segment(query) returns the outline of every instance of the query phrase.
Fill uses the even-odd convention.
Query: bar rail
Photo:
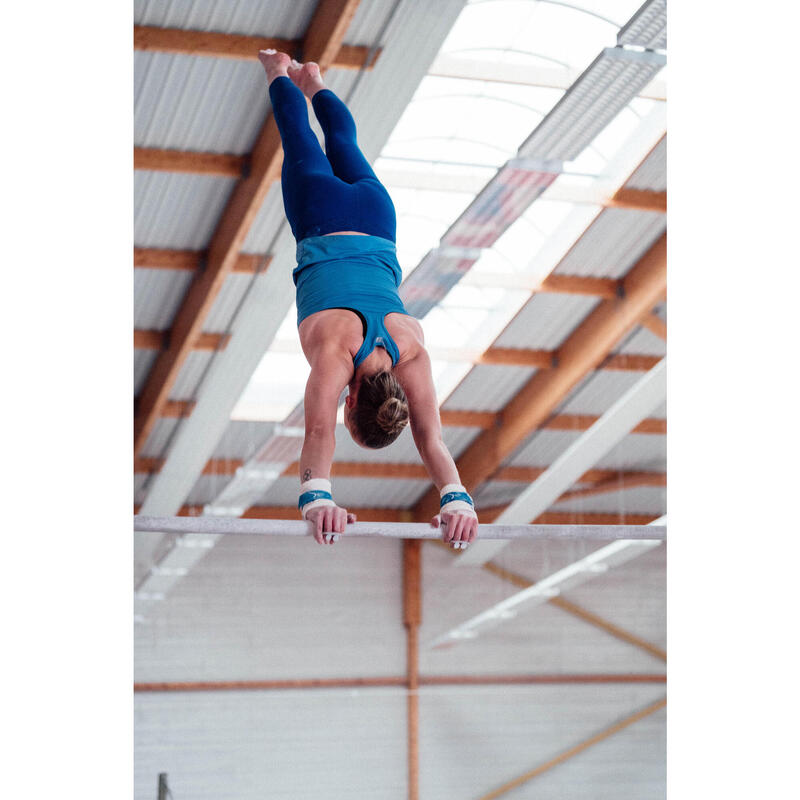
[[[134,515],[134,531],[179,534],[297,536],[311,536],[313,523],[297,520],[279,520],[247,519],[235,517],[203,516],[157,517]],[[666,540],[666,526],[648,525],[546,525],[480,524],[478,531],[478,539],[490,540],[505,539],[538,539],[611,541],[623,539],[632,540]],[[401,539],[427,539],[434,540],[442,538],[442,531],[424,523],[357,522],[347,525],[343,537],[371,537]]]

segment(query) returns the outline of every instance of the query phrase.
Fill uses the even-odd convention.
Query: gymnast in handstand
[[[298,504],[304,518],[316,522],[315,539],[321,544],[334,542],[356,516],[335,504],[331,494],[330,471],[334,455],[336,417],[340,394],[348,387],[343,420],[354,441],[365,448],[382,448],[394,441],[409,422],[419,454],[440,494],[440,513],[433,518],[432,526],[443,525],[443,540],[460,549],[476,538],[478,523],[472,500],[461,483],[455,463],[442,439],[438,406],[421,324],[407,313],[397,292],[402,278],[395,247],[396,217],[392,201],[357,145],[355,123],[345,104],[324,85],[317,63],[299,64],[284,53],[264,49],[258,56],[266,71],[272,110],[283,143],[282,190],[285,211],[297,244],[297,266],[294,270],[300,343],[312,370],[305,389],[305,437],[300,459],[301,490]],[[309,125],[305,97],[309,98],[325,135],[325,153]]]

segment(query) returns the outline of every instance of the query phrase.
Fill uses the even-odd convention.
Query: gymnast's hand
[[[431,521],[432,526],[436,528],[443,527],[443,541],[450,544],[453,549],[463,549],[477,537],[478,519],[474,512],[454,511],[435,515]]]
[[[339,534],[344,532],[346,524],[356,522],[357,516],[338,506],[320,506],[309,510],[306,514],[306,519],[311,521],[315,524],[314,538],[320,544],[332,544],[339,539]]]

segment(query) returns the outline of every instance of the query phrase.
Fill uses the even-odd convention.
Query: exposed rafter
[[[618,513],[573,511],[563,512],[549,510],[530,522],[537,524],[549,524],[560,525],[565,524],[604,525],[648,525],[660,518],[661,514],[652,513],[646,514],[616,512]],[[506,504],[501,506],[481,508],[480,513],[481,522],[491,522],[501,515],[507,508]]]
[[[180,271],[196,271],[201,268],[208,254],[204,251],[159,249],[157,248],[134,248],[134,267],[139,268],[173,270]],[[253,274],[268,267],[273,257],[267,255],[240,253],[235,260],[231,271],[234,273]]]
[[[289,53],[299,58],[305,46],[303,41],[271,37],[263,37],[145,26],[134,26],[134,50],[250,61],[256,61],[258,50],[271,48]],[[340,41],[327,66],[339,69],[371,69],[376,59],[368,60],[370,47],[343,45]],[[325,16],[329,19],[332,12],[327,12]],[[307,56],[304,60],[315,60]],[[333,31],[337,37],[340,31]],[[308,51],[308,40],[305,47]]]
[[[596,482],[590,486],[571,490],[560,495],[557,502],[561,502],[577,498],[593,496],[641,487],[653,487],[662,488],[666,487],[666,474],[657,472],[652,473],[642,472],[620,472],[619,477]]]
[[[196,174],[223,177],[240,177],[247,162],[246,156],[223,153],[134,147],[134,169],[144,170]],[[566,190],[563,197],[571,202],[592,202],[608,208],[619,208],[666,213],[667,203],[667,192],[621,188],[610,198],[603,199]],[[471,188],[474,182],[478,190],[485,184],[481,176],[475,178],[467,178],[469,185],[461,188]],[[548,190],[548,200],[559,200],[559,191]],[[445,175],[441,183],[452,190],[453,179]],[[407,173],[401,172],[395,177],[403,182],[407,182]],[[430,173],[424,173],[420,176],[427,182],[431,181]]]
[[[403,622],[406,629],[407,647],[407,742],[408,764],[408,800],[419,800],[419,699],[417,690],[419,686],[419,628],[421,624],[422,608],[421,540],[403,540]]]
[[[160,350],[167,346],[169,339],[169,331],[134,329],[134,349]],[[207,333],[201,333],[194,342],[192,346],[193,350],[208,351],[215,351],[223,348],[228,344],[229,334]]]
[[[624,297],[603,301],[578,327],[558,349],[558,364],[554,369],[538,371],[513,398],[502,412],[502,425],[485,431],[477,437],[457,461],[462,483],[472,491],[493,474],[524,440],[531,433],[539,428],[580,381],[606,358],[617,343],[658,301],[666,287],[666,234],[663,234],[623,279]],[[419,519],[429,518],[438,511],[438,491],[433,486],[416,506],[415,513]]]
[[[667,326],[665,321],[660,318],[657,314],[651,312],[646,314],[640,321],[640,324],[654,334],[666,342],[667,336]]]
[[[599,417],[592,415],[566,414],[559,414],[551,417],[539,427],[545,430],[563,430],[582,431],[588,429]],[[662,435],[667,433],[667,420],[660,418],[648,418],[634,428],[631,433]]]
[[[529,771],[485,794],[478,800],[493,800],[520,786],[545,772],[577,755],[596,744],[608,738],[665,707],[667,699],[662,699],[628,716],[543,763]]]
[[[551,598],[593,579],[662,545],[660,539],[643,539],[620,538],[564,566],[507,597],[443,632],[427,643],[428,648],[450,647],[466,640],[477,638],[481,633],[517,618],[522,611],[529,612],[531,608],[544,604]],[[485,536],[471,547],[488,546],[503,541]],[[454,561],[455,566],[462,566],[467,560],[468,552]],[[657,526],[647,525],[634,529],[640,531],[657,530]]]
[[[250,173],[236,185],[212,238],[204,271],[196,275],[172,324],[169,347],[159,354],[139,397],[134,427],[134,455],[140,453],[163,410],[176,379],[226,278],[232,271],[248,232],[273,182],[279,179],[283,156],[280,137],[274,118],[271,113],[263,125],[249,159]],[[341,47],[346,30],[359,4],[359,0],[322,0],[318,4],[306,33],[302,48],[303,60],[317,61],[323,74],[332,64]]]
[[[666,473],[660,472],[598,470],[593,469],[581,476],[578,483],[588,483],[588,486],[568,491],[558,498],[558,502],[579,497],[612,493],[642,486],[666,487]],[[350,477],[375,479],[428,480],[428,474],[424,466],[416,463],[334,462],[331,468],[331,477],[336,478]],[[529,483],[542,475],[546,469],[541,467],[510,467],[502,470],[496,476],[497,480]],[[234,475],[246,463],[241,459],[211,459],[205,466],[202,474],[221,476]],[[163,467],[163,459],[143,457],[139,456],[134,459],[134,473],[139,474],[155,474]],[[285,477],[293,477],[297,475],[298,463],[293,461],[281,474]]]
[[[345,477],[418,480],[428,478],[428,473],[422,464],[414,463],[370,462],[332,462],[331,477]],[[655,472],[591,469],[581,476],[579,482],[606,487],[601,491],[608,491],[635,486],[665,486],[665,473]],[[529,483],[545,472],[545,467],[510,467],[502,468],[495,476],[497,480],[514,481]],[[203,470],[203,475],[232,475],[245,464],[244,459],[209,459]],[[163,459],[138,456],[134,460],[134,472],[139,473],[153,473],[159,471],[163,463]],[[298,462],[291,462],[281,474],[286,477],[297,477]],[[586,490],[592,495],[603,492]]]
[[[662,661],[666,662],[667,656],[664,650],[620,627],[610,622],[606,619],[561,596],[550,597],[547,602],[620,640],[637,647]],[[534,582],[489,560],[482,565],[483,569],[520,588],[528,588],[534,585]],[[459,557],[459,552],[452,550],[441,541],[442,546],[450,551],[454,557]]]
[[[611,199],[607,201],[606,206],[611,207],[666,213],[667,209],[667,192],[661,192],[628,188],[623,187],[619,189]]]
[[[204,152],[180,151],[182,150],[134,147],[134,169],[138,170],[161,171],[236,178],[241,177],[246,161],[245,156],[233,154]]]
[[[195,401],[177,400],[169,400],[165,405],[162,415],[165,418],[186,418],[190,416],[195,406]]]
[[[370,687],[407,687],[407,675],[382,677],[326,678],[248,680],[182,681],[140,682],[134,683],[134,693],[146,693],[253,691],[265,691],[331,689],[350,689]],[[418,676],[418,686],[551,685],[636,684],[666,684],[666,675],[658,673],[559,673],[553,674],[422,675]]]

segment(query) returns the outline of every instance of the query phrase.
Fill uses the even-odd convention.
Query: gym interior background
[[[473,494],[480,519],[561,525],[648,525],[666,516],[666,402],[651,389],[666,367],[666,3],[658,0],[436,0],[196,0],[135,3],[134,9],[135,511],[141,515],[295,519],[304,386],[309,371],[297,339],[293,298],[294,241],[284,216],[279,182],[281,153],[257,50],[269,46],[321,64],[327,85],[349,104],[358,125],[359,143],[396,203],[403,300],[425,329],[447,444]],[[298,537],[183,537],[140,533],[135,536],[135,798],[415,798],[661,798],[666,793],[666,544],[624,547],[593,558],[607,544],[587,539],[484,542],[458,554],[434,542],[356,539],[323,549]],[[365,521],[420,522],[431,517],[432,488],[407,430],[386,450],[359,449],[339,424],[332,476],[337,500]]]

